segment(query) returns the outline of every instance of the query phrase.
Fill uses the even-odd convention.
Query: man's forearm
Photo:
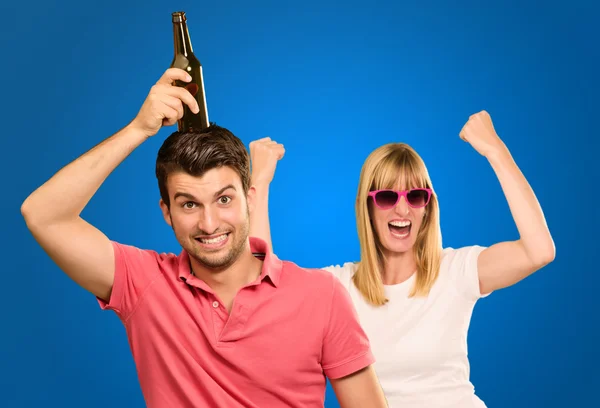
[[[54,176],[36,190],[26,199],[21,208],[22,213],[28,223],[45,225],[78,217],[87,204],[111,172],[136,148],[146,139],[146,135],[129,125],[102,142],[57,172]]]

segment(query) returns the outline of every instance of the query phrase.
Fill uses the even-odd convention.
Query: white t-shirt
[[[477,257],[485,247],[471,246],[458,249],[448,248],[443,250],[441,266],[439,276],[428,297],[408,297],[416,275],[397,285],[385,285],[385,292],[390,302],[378,308],[367,303],[351,281],[357,267],[354,262],[324,268],[339,278],[349,292],[363,327],[369,338],[376,360],[374,367],[389,404],[389,408],[486,408],[485,404],[475,395],[474,388],[469,378],[470,368],[467,356],[467,334],[474,305],[481,296],[479,288],[477,269]]]

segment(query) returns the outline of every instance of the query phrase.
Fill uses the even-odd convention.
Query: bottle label
[[[197,84],[193,83],[189,83],[185,85],[185,89],[189,91],[191,94],[191,95],[195,97],[199,89],[199,87]]]

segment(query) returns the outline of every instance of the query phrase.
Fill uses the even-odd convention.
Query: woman
[[[356,203],[356,215],[362,261],[324,268],[340,279],[349,291],[363,326],[371,342],[376,359],[375,368],[391,408],[438,407],[480,408],[486,406],[475,394],[469,375],[466,339],[473,307],[478,299],[494,291],[515,284],[552,261],[555,255],[555,247],[536,197],[505,146],[496,133],[488,112],[482,111],[470,117],[459,136],[471,144],[475,150],[487,158],[499,180],[520,235],[518,240],[498,243],[489,247],[471,246],[455,249],[442,247],[438,203],[426,166],[416,152],[406,144],[398,143],[381,146],[370,154],[362,168]],[[262,139],[251,144],[254,183],[259,199],[250,233],[271,242],[268,227],[268,185],[273,176],[277,160],[283,156],[283,147],[269,139]]]

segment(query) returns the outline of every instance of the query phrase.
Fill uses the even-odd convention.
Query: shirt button
[[[219,305],[220,304],[216,301],[214,301],[212,305],[213,305],[214,308],[217,308]]]

